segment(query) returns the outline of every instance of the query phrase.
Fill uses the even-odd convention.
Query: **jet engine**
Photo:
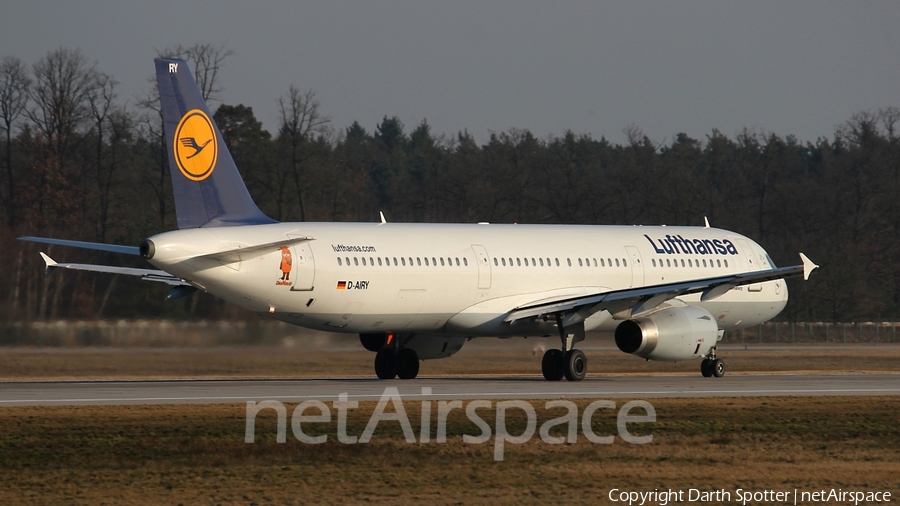
[[[618,325],[615,332],[615,341],[621,351],[652,360],[673,361],[704,357],[716,343],[718,338],[718,326],[713,316],[706,310],[693,306],[686,306],[665,309],[644,317],[625,321]]]

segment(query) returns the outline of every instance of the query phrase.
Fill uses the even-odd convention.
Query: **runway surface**
[[[753,396],[900,395],[900,374],[794,374],[746,375],[733,374],[722,378],[704,378],[699,375],[655,375],[651,376],[615,375],[590,377],[580,382],[548,382],[539,377],[451,377],[385,381],[367,378],[268,380],[194,380],[5,382],[0,384],[0,406],[49,405],[179,404],[184,403],[202,404],[273,400],[295,402],[310,399],[333,401],[343,392],[352,400],[378,400],[387,387],[396,387],[403,398],[407,400],[596,398],[720,397]]]

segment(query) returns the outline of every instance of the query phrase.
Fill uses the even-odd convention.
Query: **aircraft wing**
[[[622,313],[625,318],[630,318],[653,309],[666,301],[679,296],[700,293],[702,301],[715,299],[735,287],[779,279],[802,276],[806,279],[818,266],[801,253],[802,265],[707,278],[618,290],[517,307],[503,320],[509,322],[548,315],[561,315],[563,327],[579,323],[601,310],[607,310],[614,315]]]
[[[56,269],[65,269],[128,275],[141,277],[142,280],[162,282],[172,286],[192,286],[181,279],[161,270],[155,270],[90,264],[68,263],[58,263],[41,251],[41,256],[44,260],[46,265],[45,274],[49,275]]]

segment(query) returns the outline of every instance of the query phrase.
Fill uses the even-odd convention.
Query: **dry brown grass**
[[[653,399],[659,421],[636,431],[655,435],[652,444],[632,445],[617,439],[613,445],[595,445],[582,438],[573,445],[550,445],[535,439],[523,445],[508,445],[504,462],[493,462],[491,444],[462,444],[461,435],[480,432],[457,410],[448,423],[449,443],[406,444],[395,422],[382,424],[370,444],[343,445],[336,442],[334,421],[318,428],[330,438],[324,445],[305,445],[288,435],[288,443],[276,444],[272,411],[259,414],[256,444],[244,444],[245,405],[22,407],[0,409],[0,482],[0,504],[323,504],[346,503],[389,504],[473,504],[558,502],[594,504],[605,501],[610,488],[645,490],[672,488],[783,490],[832,488],[899,491],[900,399],[892,397],[818,398]],[[361,434],[375,403],[362,403],[349,417],[349,434]],[[613,433],[613,414],[596,415],[595,431]],[[513,435],[522,431],[523,419],[510,416],[507,423]],[[534,402],[542,422],[561,413],[544,411],[543,401]],[[418,401],[405,404],[417,432]],[[590,401],[579,401],[580,410]]]
[[[268,377],[276,378],[344,376],[372,376],[374,354],[361,350],[357,343],[350,342],[343,346],[323,349],[312,347],[106,348],[7,348],[0,350],[0,381],[47,379],[175,378]],[[900,346],[879,346],[867,348],[825,349],[814,347],[798,349],[728,350],[720,352],[727,364],[729,374],[744,372],[787,372],[810,371],[849,372],[900,372]],[[467,344],[458,354],[448,359],[427,361],[422,364],[420,374],[424,376],[447,375],[487,375],[510,374],[539,375],[542,349],[536,347],[556,344],[550,340],[518,341],[477,340]],[[672,363],[648,362],[615,350],[587,350],[591,374],[628,373],[644,374],[663,373],[698,374],[700,361]]]

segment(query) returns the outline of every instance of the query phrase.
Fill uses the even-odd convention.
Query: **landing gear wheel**
[[[379,379],[392,379],[396,377],[397,373],[397,358],[393,349],[387,348],[378,351],[376,355],[374,365],[376,374]]]
[[[419,362],[417,354],[413,349],[401,349],[397,355],[396,360],[396,366],[397,376],[401,379],[413,379],[417,376],[419,369]]]
[[[708,359],[703,359],[700,367],[701,373],[703,377],[712,377],[714,372],[712,366],[712,360]]]
[[[542,371],[544,378],[548,381],[559,381],[564,377],[563,363],[564,355],[562,351],[558,349],[550,349],[545,352],[542,361]]]
[[[723,377],[725,374],[725,365],[723,360],[719,359],[716,359],[711,362],[711,367],[713,376],[718,377]]]
[[[587,370],[587,360],[585,354],[580,350],[574,349],[569,351],[564,355],[563,368],[566,379],[570,381],[581,381],[585,377]]]

